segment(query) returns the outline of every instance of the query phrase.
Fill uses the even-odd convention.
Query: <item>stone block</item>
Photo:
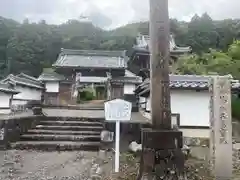
[[[183,137],[183,143],[188,146],[198,146],[209,147],[209,138],[205,138],[193,137]]]

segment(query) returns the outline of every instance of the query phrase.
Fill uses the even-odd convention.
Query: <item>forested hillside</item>
[[[134,43],[136,35],[139,33],[148,34],[148,22],[141,22],[127,25],[111,31],[106,31],[94,26],[90,23],[80,22],[76,20],[72,20],[60,25],[48,25],[44,20],[38,23],[30,23],[26,20],[22,23],[0,17],[0,75],[3,76],[10,72],[13,73],[24,72],[34,76],[38,76],[44,67],[50,67],[55,60],[61,48],[86,49],[119,50],[126,50],[131,48]],[[230,60],[235,63],[240,56],[229,56],[229,47],[233,42],[233,40],[240,38],[240,20],[231,20],[213,21],[206,13],[200,17],[195,15],[189,23],[177,21],[176,19],[171,19],[171,31],[175,36],[176,41],[179,46],[192,46],[195,56],[182,57],[181,61],[174,67],[177,73],[205,73],[211,71],[222,71],[214,65],[220,60],[216,60],[210,65],[206,69],[206,58],[216,57],[212,55],[213,51],[209,51],[210,48],[216,52],[222,53],[228,57],[220,57],[225,60]],[[237,53],[239,44],[237,41],[231,46]],[[239,69],[234,68],[237,78],[238,76]],[[222,67],[227,64],[221,64]],[[231,61],[227,61],[228,65]]]

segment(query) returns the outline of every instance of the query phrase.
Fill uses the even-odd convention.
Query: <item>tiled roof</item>
[[[41,82],[39,81],[32,80],[28,78],[29,79],[25,78],[24,78],[12,75],[11,73],[10,75],[6,76],[8,77],[4,79],[0,82],[6,83],[17,84],[19,84],[31,87],[40,89],[44,89],[44,88]]]
[[[170,88],[177,89],[195,89],[204,90],[208,89],[209,83],[209,81],[212,76],[207,76],[189,75],[170,75]],[[135,93],[140,95],[144,95],[150,93],[150,79],[148,78],[141,84],[136,88]],[[232,85],[232,89],[238,89],[240,88],[240,84],[238,80],[233,80],[231,81]]]
[[[20,93],[18,91],[13,88],[10,87],[10,84],[5,83],[1,83],[0,81],[0,92],[11,93],[11,94],[15,94]]]
[[[87,50],[76,50],[62,49],[60,54],[57,60],[53,66],[58,67],[67,67],[88,68],[109,68],[114,69],[125,68],[126,66],[126,60],[125,51],[107,51]]]
[[[41,81],[60,81],[65,79],[65,78],[64,76],[59,74],[55,72],[44,72],[39,76],[38,80]]]

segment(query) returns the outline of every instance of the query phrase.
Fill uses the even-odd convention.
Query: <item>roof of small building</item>
[[[137,37],[137,43],[134,47],[134,49],[139,50],[145,51],[147,52],[149,51],[150,43],[150,37],[149,35],[145,35],[139,34]],[[175,40],[173,36],[174,35],[170,35],[169,44],[171,54],[172,53],[186,53],[191,51],[192,50],[190,46],[186,47],[180,47],[176,45]]]
[[[132,48],[127,51],[127,55],[129,56],[131,60],[136,60],[135,55],[140,55],[149,56],[150,54],[150,39],[149,35],[144,35],[140,34],[136,37],[136,41],[137,43]],[[181,54],[188,53],[189,53],[193,50],[192,49],[190,46],[186,47],[180,47],[176,45],[175,40],[172,34],[170,37],[169,48],[170,46],[170,56],[173,58],[177,58],[175,57]]]
[[[16,75],[17,77],[24,78],[34,81],[40,83],[38,79],[32,76],[28,75],[24,73],[19,73],[21,74]]]
[[[31,87],[34,88],[40,89],[44,89],[43,85],[40,81],[32,80],[28,78],[18,77],[20,76],[15,76],[12,74],[9,75],[4,79],[0,82],[4,83],[17,84],[18,84]]]
[[[53,65],[55,67],[60,67],[89,68],[117,69],[126,68],[126,58],[125,51],[109,51],[89,50],[80,50],[62,49],[57,60]]]
[[[125,70],[125,76],[121,76],[112,78],[111,81],[111,82],[115,82],[130,83],[138,84],[142,83],[142,78],[140,77],[128,70]]]
[[[59,74],[55,72],[43,72],[38,78],[39,81],[44,81],[42,82],[49,81],[61,81],[65,79],[65,78],[64,76]]]
[[[140,77],[138,76],[132,72],[128,70],[125,70],[125,77],[135,77],[133,78]]]
[[[207,90],[209,85],[209,81],[212,76],[208,76],[192,75],[171,75],[169,76],[170,80],[170,88],[175,89],[187,89],[192,90],[190,89],[197,90]],[[145,79],[143,83],[138,86],[135,91],[135,93],[141,96],[148,96],[150,92],[150,79],[148,78],[146,79]],[[233,80],[231,81],[232,89],[238,89],[240,88],[240,84],[238,80]]]
[[[10,84],[6,83],[4,83],[0,82],[0,92],[8,93],[13,94],[18,94],[19,92],[15,89],[10,86]]]

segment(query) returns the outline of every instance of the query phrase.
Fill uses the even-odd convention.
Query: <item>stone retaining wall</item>
[[[183,141],[185,145],[189,146],[193,146],[197,147],[195,146],[205,147],[209,147],[209,138],[195,137],[183,137]]]
[[[140,144],[141,142],[141,128],[149,128],[150,126],[150,124],[146,124],[142,125],[138,124],[121,124],[121,138],[127,137],[129,138],[130,136],[129,142],[131,141],[135,141]],[[183,136],[183,143],[188,146],[191,147],[209,147],[209,138],[201,137],[187,137]],[[112,132],[115,132],[115,123],[105,123],[105,129]]]
[[[90,104],[92,105],[86,105],[83,104],[79,105],[42,105],[43,108],[52,109],[61,109],[76,110],[104,110],[104,105],[100,105],[102,104],[98,105],[98,104],[94,105]]]
[[[33,128],[37,125],[39,120],[45,117],[41,116],[35,116],[31,115],[33,116],[27,116],[17,117],[19,116],[14,117],[14,116],[7,118],[1,118],[0,116],[0,149],[6,149],[10,147],[11,146],[9,146],[11,142],[15,142],[19,140],[21,134],[25,133],[28,129]]]

